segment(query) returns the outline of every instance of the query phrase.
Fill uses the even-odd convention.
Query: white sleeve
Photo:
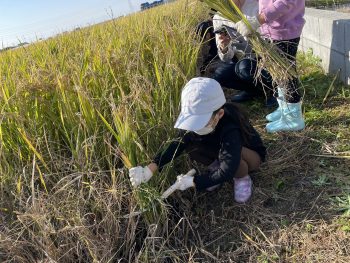
[[[235,54],[236,48],[231,44],[228,45],[228,49],[226,53],[223,53],[220,48],[219,38],[218,34],[215,34],[217,49],[218,47],[218,54],[220,59],[224,62],[231,62],[231,61]],[[215,14],[213,18],[213,25],[214,31],[215,31],[221,27],[222,25],[226,25],[235,28],[235,23],[226,19],[221,16],[217,14]]]
[[[245,0],[245,1],[242,7],[241,8],[242,13],[246,15],[247,16],[257,16],[259,13],[259,1],[255,0]]]
[[[213,23],[214,31],[219,28],[223,25],[230,26],[228,27],[236,28],[236,23],[233,22],[219,15],[220,14],[215,14],[213,18]]]
[[[229,44],[227,52],[225,53],[222,52],[218,46],[218,55],[221,61],[222,60],[223,62],[227,62],[227,63],[231,62],[233,57],[234,57],[236,50],[235,46],[234,46],[230,44]]]

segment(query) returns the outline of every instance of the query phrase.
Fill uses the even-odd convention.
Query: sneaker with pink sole
[[[250,198],[252,194],[252,181],[249,175],[247,175],[241,178],[234,178],[234,197],[235,201],[239,203],[243,203],[247,202]]]

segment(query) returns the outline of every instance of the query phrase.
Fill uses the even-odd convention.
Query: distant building
[[[147,2],[141,4],[141,9],[142,11],[148,9],[164,4],[166,2],[163,0],[157,0],[159,1],[155,1],[151,3]]]
[[[142,3],[141,5],[141,9],[142,11],[148,9],[150,5],[147,1],[146,3]]]
[[[9,50],[16,49],[21,47],[25,47],[29,45],[29,43],[27,42],[22,42],[15,46],[12,46],[6,47],[2,49],[0,49],[0,52],[8,51]]]

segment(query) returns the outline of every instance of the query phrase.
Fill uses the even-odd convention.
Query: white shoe
[[[243,203],[247,202],[250,198],[252,194],[252,181],[249,175],[247,175],[241,178],[234,178],[234,197],[235,201],[239,203]]]

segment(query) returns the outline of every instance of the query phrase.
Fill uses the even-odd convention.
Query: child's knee
[[[258,153],[254,151],[244,147],[242,149],[241,159],[242,159],[247,163],[248,169],[249,172],[258,170],[260,168],[261,160],[261,159]]]

